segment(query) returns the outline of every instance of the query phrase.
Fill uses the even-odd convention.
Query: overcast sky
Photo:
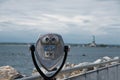
[[[90,43],[92,40],[92,35],[95,35],[96,39],[96,43],[111,44],[120,44],[120,0],[0,0],[0,42],[36,42],[38,38],[41,34],[52,33],[57,33],[62,35],[65,42],[68,43]]]

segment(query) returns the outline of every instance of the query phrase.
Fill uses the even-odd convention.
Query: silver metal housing
[[[57,65],[60,64],[61,60],[63,59],[64,53],[64,44],[63,40],[61,36],[57,34],[48,34],[44,35],[40,36],[40,37],[37,42],[36,45],[36,52],[35,53],[38,60],[38,61],[42,66],[43,67],[48,71],[51,71],[55,68],[57,68]]]

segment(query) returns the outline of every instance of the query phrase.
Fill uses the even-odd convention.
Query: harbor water
[[[15,68],[20,72],[23,74],[27,75],[31,75],[32,71],[34,67],[34,66],[32,62],[31,55],[29,50],[29,46],[27,45],[0,45],[0,66],[4,66],[9,65]],[[71,47],[69,54],[68,52],[67,62],[73,63],[76,64],[84,62],[92,62],[96,60],[105,56],[108,56],[112,58],[117,56],[120,57],[120,48],[112,47],[108,48],[107,46],[107,48],[103,47],[105,48],[101,47]]]

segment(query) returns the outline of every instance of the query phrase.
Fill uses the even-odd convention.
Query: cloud
[[[71,38],[72,39],[75,37],[83,36],[83,38],[87,39],[88,36],[95,35],[100,37],[103,36],[114,36],[119,33],[120,12],[119,7],[120,9],[119,1],[115,0],[92,0],[94,1],[86,0],[70,0],[72,1],[66,0],[50,0],[52,1],[46,0],[21,0],[17,1],[13,0],[8,0],[2,1],[0,0],[0,33],[3,34],[3,32],[6,33],[8,31],[12,33],[12,34],[16,34],[16,36],[21,33],[25,33],[24,32],[29,36],[32,34],[42,34],[51,32],[55,33],[59,33],[66,37],[70,39]],[[80,39],[81,38],[77,39],[80,40]]]
[[[104,28],[102,27],[107,27],[109,24],[114,23],[119,21],[111,19],[109,19],[111,18],[107,16],[105,17],[101,17],[99,18],[95,16],[87,16],[77,15],[70,17],[58,14],[42,14],[37,17],[38,16],[27,16],[27,18],[20,17],[20,18],[8,16],[6,17],[2,17],[2,20],[0,20],[1,23],[6,25],[13,30],[15,29],[18,30],[28,30],[26,31],[31,30],[29,31],[33,30],[42,32],[52,32],[56,33],[59,32],[57,33],[71,34],[71,32],[75,32],[72,34],[77,34],[79,33],[76,33],[80,31],[80,35],[81,34],[88,32],[90,33],[88,34],[95,35],[103,35],[107,34],[107,31],[103,30]],[[8,22],[10,23],[11,22],[12,24],[7,25]],[[11,25],[12,27],[9,26]],[[115,18],[114,16],[113,18]]]
[[[22,26],[17,28],[21,28],[21,29],[26,26],[27,27],[29,28],[27,29],[32,29],[30,30],[35,29],[42,30],[48,32],[46,31],[50,32],[48,31],[53,32],[65,32],[65,33],[69,31],[70,30],[68,25],[67,25],[68,23],[79,24],[84,25],[84,21],[88,19],[92,19],[92,18],[84,16],[77,16],[71,17],[67,17],[63,15],[49,14],[41,14],[39,17],[33,16],[32,19],[26,18],[28,19],[24,18],[20,18],[8,16],[6,17],[7,16],[3,17],[2,18],[1,16],[2,20],[0,20],[1,23],[6,25],[7,23],[5,22],[11,22],[13,26],[13,22],[15,25],[12,27],[16,28],[18,26]],[[8,26],[7,26],[7,27],[11,28]],[[10,23],[9,25],[11,25]]]

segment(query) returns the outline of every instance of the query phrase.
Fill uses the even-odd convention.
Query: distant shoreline
[[[33,44],[35,43],[0,43],[0,45],[24,45]]]
[[[36,44],[34,43],[23,43],[11,42],[0,42],[0,45],[25,45]],[[88,45],[90,44],[83,44],[71,43],[65,43],[66,45],[70,45],[72,47],[90,47]],[[116,45],[106,44],[97,44],[96,48],[97,47],[119,47],[120,49],[120,45]]]
[[[110,44],[96,44],[96,47],[116,47],[120,48],[120,45],[118,45],[112,44],[114,45]],[[90,47],[89,44],[91,43],[85,44],[73,44],[69,43],[68,45],[75,47]]]

